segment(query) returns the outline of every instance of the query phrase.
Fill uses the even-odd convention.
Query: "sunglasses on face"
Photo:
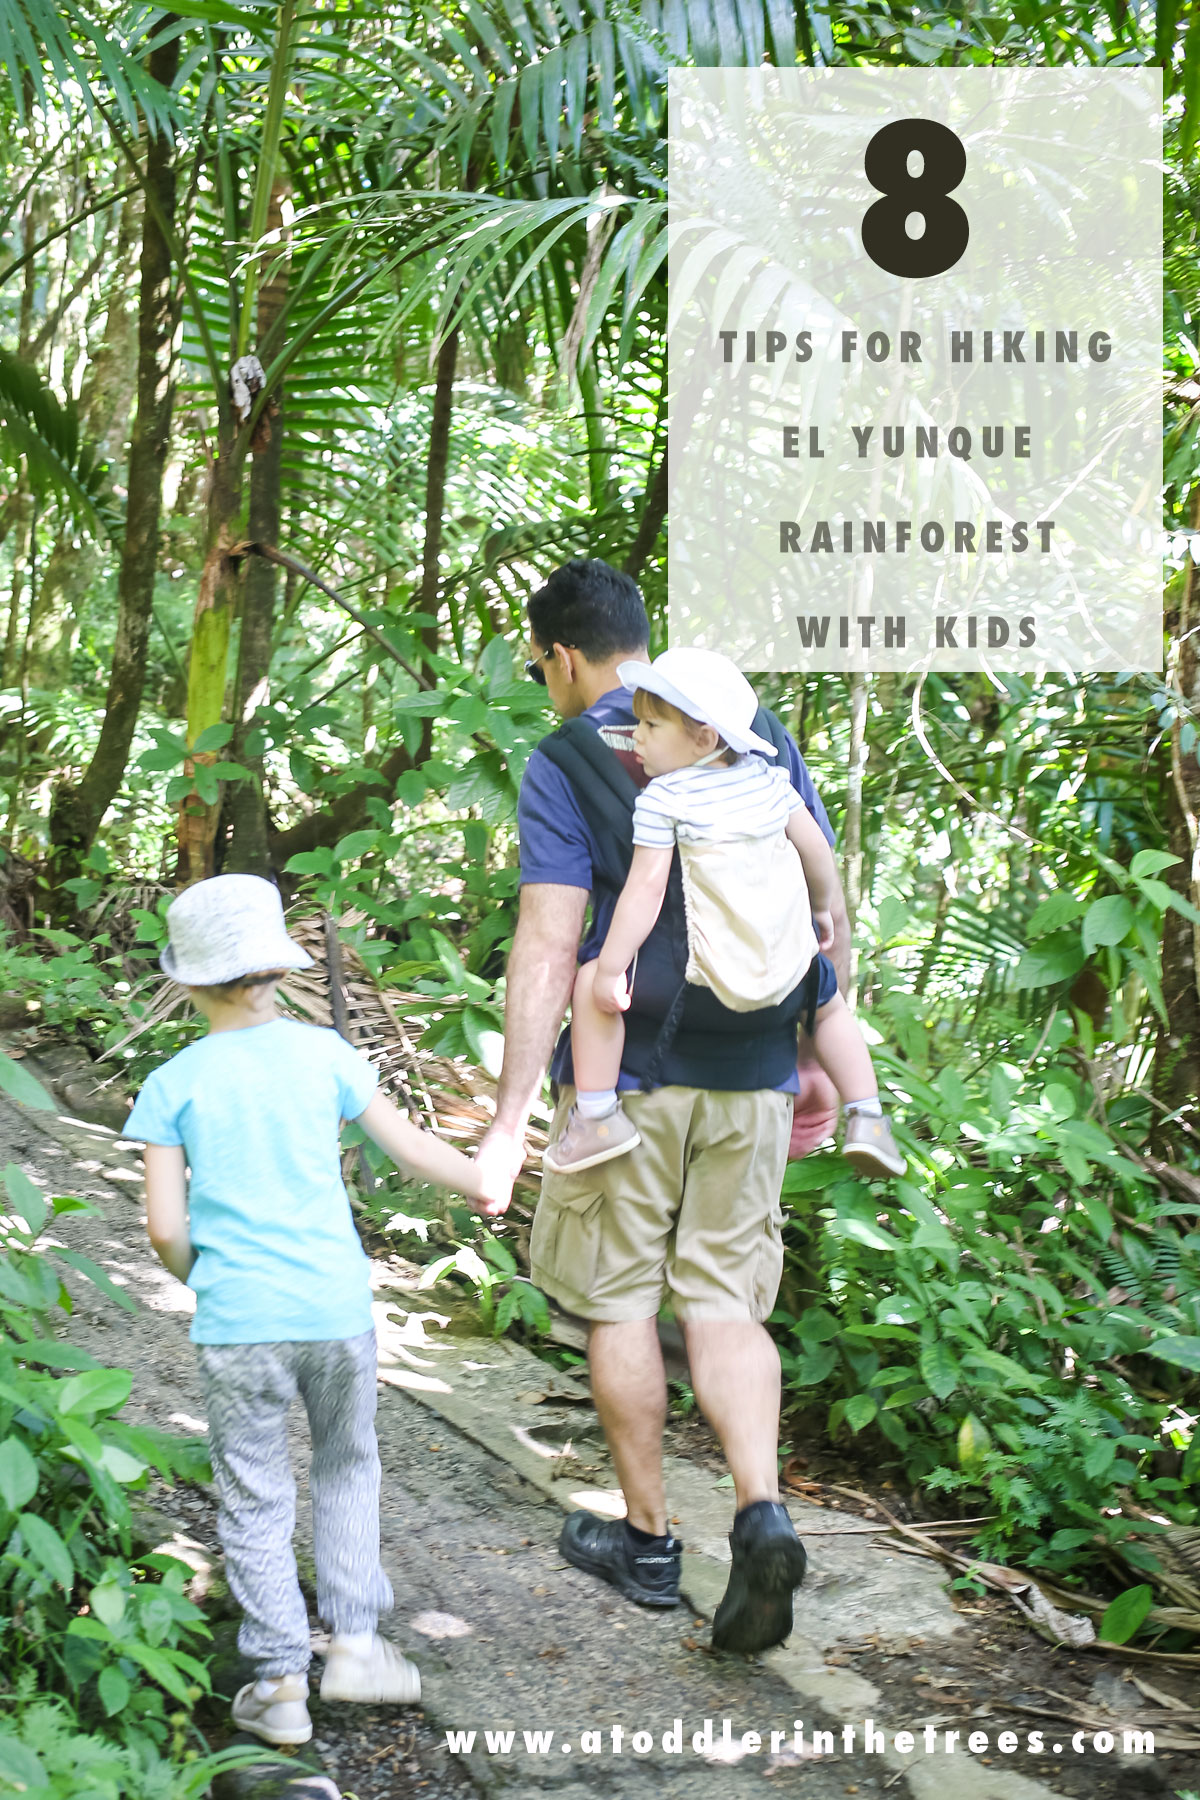
[[[536,659],[524,661],[524,668],[526,675],[540,685],[545,686],[546,682],[545,672],[541,665],[554,654],[553,646]],[[563,646],[569,648],[574,646]]]
[[[552,650],[544,653],[536,659],[524,661],[524,670],[526,675],[540,685],[545,686],[546,682],[545,674],[541,665],[552,652]]]

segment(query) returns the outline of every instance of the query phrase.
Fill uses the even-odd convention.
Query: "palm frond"
[[[96,535],[118,542],[123,532],[123,516],[112,489],[107,465],[100,460],[97,446],[82,437],[75,404],[58,400],[32,365],[0,349],[0,446],[14,461],[24,457],[32,485],[51,488],[83,524]]]

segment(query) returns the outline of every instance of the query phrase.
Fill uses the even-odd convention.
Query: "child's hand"
[[[479,1171],[476,1190],[468,1196],[473,1209],[478,1213],[489,1218],[502,1215],[511,1203],[513,1178],[486,1166]]]
[[[606,1014],[623,1013],[630,1006],[630,996],[625,972],[615,975],[608,975],[597,969],[592,990],[592,1000],[599,1011]]]
[[[481,1140],[472,1162],[473,1181],[468,1196],[474,1209],[485,1216],[493,1217],[504,1213],[510,1203],[514,1181],[524,1162],[525,1148],[523,1133],[510,1132],[494,1124]]]
[[[835,936],[831,911],[818,911],[813,914],[814,923],[817,933],[819,951],[823,954],[828,954],[833,945]]]

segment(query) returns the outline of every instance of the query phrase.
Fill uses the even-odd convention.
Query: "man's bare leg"
[[[667,1533],[662,1460],[662,1436],[667,1410],[666,1382],[655,1318],[628,1322],[592,1324],[589,1341],[589,1361],[593,1397],[626,1502],[628,1523],[657,1537]],[[776,1385],[778,1390],[778,1361],[776,1357]]]
[[[759,1500],[779,1502],[778,1449],[781,1373],[778,1351],[764,1327],[749,1320],[699,1320],[683,1325],[693,1388],[698,1406],[719,1437],[733,1476],[738,1511]]]
[[[728,1584],[713,1619],[713,1648],[755,1654],[785,1640],[793,1626],[793,1592],[803,1579],[807,1558],[779,1496],[777,1461],[781,1377],[778,1353],[766,1330],[751,1321],[695,1321],[684,1327],[696,1400],[720,1439],[734,1478],[737,1508],[730,1538],[732,1563]]]

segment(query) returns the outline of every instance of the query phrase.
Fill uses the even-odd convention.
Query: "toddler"
[[[906,1165],[881,1106],[869,1051],[841,994],[827,953],[833,942],[834,861],[824,835],[783,769],[768,766],[754,750],[775,757],[775,747],[751,729],[759,705],[751,685],[728,658],[700,649],[669,649],[651,664],[629,661],[617,669],[639,719],[634,748],[650,780],[634,805],[632,866],[598,957],[579,968],[572,994],[572,1053],[577,1092],[566,1126],[544,1154],[545,1166],[560,1174],[581,1171],[626,1153],[641,1141],[616,1094],[631,986],[626,974],[659,916],[676,847],[680,855],[688,933],[687,981],[707,986],[733,1011],[774,1006],[795,990],[817,958],[817,1005],[812,1042],[821,1065],[837,1088],[847,1115],[843,1153],[868,1174],[902,1174]]]
[[[279,1016],[274,993],[281,977],[313,960],[287,936],[278,891],[259,877],[234,874],[199,882],[174,901],[167,913],[169,943],[161,964],[208,1020],[208,1034],[149,1075],[124,1132],[144,1143],[149,1236],[162,1263],[197,1294],[192,1332],[206,1395],[209,1440],[229,1586],[243,1612],[238,1645],[258,1674],[233,1700],[234,1724],[272,1745],[304,1744],[313,1734],[307,1706],[310,1636],[291,1543],[296,1502],[285,1428],[290,1402],[300,1394],[313,1439],[310,1484],[319,1610],[334,1634],[321,1681],[322,1700],[406,1703],[420,1698],[420,1673],[375,1627],[394,1597],[379,1558],[380,1464],[375,1435],[376,1355],[367,1260],[355,1230],[340,1167],[339,1124],[353,1118],[389,1156],[421,1177],[461,1191],[483,1212],[502,1212],[508,1194],[489,1190],[469,1159],[416,1127],[379,1094],[370,1065],[338,1034]]]

